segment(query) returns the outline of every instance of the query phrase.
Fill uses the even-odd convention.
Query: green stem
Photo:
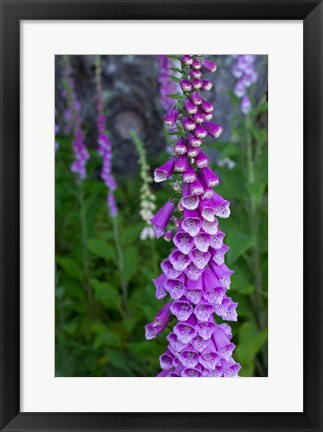
[[[81,236],[83,264],[84,280],[84,284],[85,290],[91,303],[93,301],[93,297],[92,292],[89,281],[90,277],[89,276],[89,264],[87,244],[88,238],[87,228],[86,215],[86,208],[84,194],[84,190],[83,183],[80,181],[79,188],[80,213],[81,227]]]
[[[152,252],[152,267],[153,265],[154,274],[157,274],[158,272],[157,254],[156,245],[155,239],[151,239],[153,240],[150,240]]]
[[[118,217],[116,216],[117,217],[112,217],[113,229],[114,238],[117,254],[119,273],[120,277],[120,281],[123,299],[123,305],[125,313],[127,311],[128,293],[128,284],[124,277],[125,266],[124,263],[124,259],[121,242],[120,241],[120,234],[119,230]]]

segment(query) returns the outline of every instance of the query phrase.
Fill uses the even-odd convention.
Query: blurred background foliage
[[[56,136],[59,147],[56,152],[56,351],[56,376],[72,377],[85,376],[155,376],[159,371],[159,357],[166,348],[165,332],[154,340],[146,341],[144,335],[144,325],[151,321],[162,305],[155,297],[155,289],[151,280],[160,274],[159,264],[169,253],[172,244],[163,240],[139,239],[145,224],[139,214],[140,207],[139,192],[141,186],[140,169],[132,130],[145,147],[151,172],[167,158],[165,134],[158,79],[159,70],[157,56],[102,56],[103,95],[109,131],[113,147],[113,173],[117,182],[116,198],[119,210],[115,224],[109,215],[106,203],[106,187],[100,177],[101,159],[97,152],[94,68],[95,56],[72,56],[71,61],[82,113],[86,142],[90,155],[87,178],[79,185],[70,169],[74,156],[71,145],[72,140],[64,119],[66,103],[62,93],[61,57],[56,55],[56,122],[60,128]],[[222,182],[216,191],[231,201],[231,217],[220,221],[220,229],[226,233],[226,242],[231,248],[227,255],[227,263],[235,272],[232,277],[231,294],[234,301],[238,301],[238,322],[232,324],[236,348],[235,359],[243,365],[239,376],[268,376],[267,323],[268,283],[268,227],[267,74],[267,56],[257,56],[255,67],[259,75],[258,82],[247,90],[254,108],[246,115],[241,114],[240,101],[233,92],[235,81],[231,71],[235,58],[231,56],[208,56],[218,64],[218,70],[213,76],[215,87],[209,94],[216,107],[215,120],[226,130],[219,141],[206,140],[204,148]],[[151,185],[158,209],[173,192],[169,185]]]

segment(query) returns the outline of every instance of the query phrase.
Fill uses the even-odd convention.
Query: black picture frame
[[[322,270],[323,266],[322,241],[322,192],[323,84],[323,4],[319,0],[201,0],[197,2],[186,0],[116,0],[112,1],[106,0],[0,0],[1,12],[1,82],[0,113],[1,117],[0,170],[1,193],[0,200],[0,290],[1,348],[0,369],[0,431],[78,431],[231,431],[302,431],[311,432],[323,430],[322,365]],[[304,30],[304,240],[304,413],[83,413],[20,413],[20,312],[19,304],[20,290],[20,148],[19,144],[20,98],[20,21],[25,20],[59,20],[133,19],[206,19],[303,20]],[[288,334],[286,351],[282,357],[282,367],[293,359],[293,347],[288,345]],[[302,186],[298,181],[298,173],[295,173],[295,185],[301,192]],[[290,319],[295,319],[290,310]]]

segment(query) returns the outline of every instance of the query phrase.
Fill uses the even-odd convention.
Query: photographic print
[[[268,59],[267,55],[235,54],[229,55],[167,54],[157,55],[56,55],[55,61],[55,376],[60,377],[211,377],[268,377]]]

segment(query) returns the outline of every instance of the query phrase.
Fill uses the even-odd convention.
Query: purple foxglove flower
[[[196,178],[196,174],[194,170],[191,165],[189,165],[185,172],[182,174],[183,182],[186,183],[193,183]]]
[[[80,103],[77,97],[74,80],[72,76],[72,68],[68,56],[64,56],[63,68],[64,84],[65,89],[64,94],[67,100],[70,123],[69,130],[73,132],[73,138],[72,147],[74,152],[75,158],[71,166],[71,171],[78,175],[78,182],[83,181],[86,177],[86,165],[89,158],[89,154],[85,145],[85,139],[82,127],[82,120],[80,110]]]
[[[251,102],[248,96],[245,95],[242,99],[241,104],[241,112],[246,115],[247,114],[249,113],[252,107]]]
[[[191,133],[188,133],[187,136],[188,142],[191,147],[200,147],[202,144],[202,140]],[[195,126],[198,127],[199,125]]]
[[[198,124],[197,124],[195,129],[194,132],[195,136],[198,138],[205,138],[207,136],[207,132],[205,128],[202,125]]]
[[[171,304],[167,302],[162,308],[151,323],[146,325],[145,327],[146,335],[146,339],[149,340],[154,338],[164,330],[168,324],[170,320],[170,308]]]
[[[202,229],[207,233],[211,235],[213,235],[217,234],[218,230],[218,222],[216,218],[213,222],[211,222],[209,221],[204,219],[202,222]]]
[[[183,117],[182,120],[182,124],[185,130],[190,131],[194,130],[196,126],[195,122],[191,119],[188,117]]]
[[[182,197],[182,204],[185,210],[186,209],[190,210],[194,210],[198,207],[199,201],[199,197],[191,194],[189,184],[185,183],[183,184]]]
[[[193,61],[193,58],[189,55],[183,55],[182,58],[182,62],[186,65],[192,65]]]
[[[197,236],[194,237],[194,243],[197,249],[198,249],[203,252],[207,252],[211,241],[211,237],[209,234],[200,232]]]
[[[191,260],[189,256],[184,254],[178,250],[174,249],[169,256],[169,259],[173,266],[175,270],[182,271],[186,269],[186,268],[189,264]]]
[[[188,289],[190,290],[186,292],[186,296],[189,301],[193,304],[198,304],[203,296],[203,291],[198,289]],[[192,282],[194,281],[190,281],[190,285]]]
[[[198,334],[202,339],[206,340],[210,340],[211,337],[215,329],[215,324],[212,322],[199,322],[196,327],[196,330]]]
[[[185,289],[184,285],[182,281],[178,279],[170,279],[166,282],[165,287],[166,289],[170,295],[173,300],[177,300],[181,298],[183,295],[185,291]]]
[[[233,377],[237,377],[237,375],[241,368],[240,364],[235,362],[232,359],[229,361],[222,360],[221,362],[222,368],[222,376],[231,378]]]
[[[202,372],[199,370],[195,368],[185,368],[182,372],[182,377],[193,378],[197,378],[202,376]]]
[[[177,248],[182,252],[185,254],[189,254],[192,249],[194,245],[194,241],[192,237],[183,230],[178,230],[175,236],[174,237],[174,243]]]
[[[170,345],[173,349],[174,351],[179,352],[188,347],[190,345],[180,342],[178,338],[174,332],[172,332],[168,334],[167,339],[170,343]]]
[[[192,280],[190,281],[195,281],[199,279],[202,273],[202,272],[192,261],[185,270],[185,273],[188,279]]]
[[[186,141],[182,138],[181,138],[175,143],[174,148],[174,150],[176,154],[180,155],[184,155],[187,151],[187,146]]]
[[[206,188],[202,197],[202,199],[209,199],[215,196],[215,193],[213,189],[211,188]]]
[[[228,268],[225,264],[220,265],[216,265],[211,259],[210,264],[210,266],[219,282],[219,286],[223,287],[223,288],[227,289],[229,288],[231,283],[231,279],[230,278],[233,273],[233,271]]]
[[[222,127],[216,124],[206,121],[203,123],[203,127],[207,130],[207,132],[212,138],[216,139],[220,137],[223,132],[223,131]]]
[[[191,315],[193,311],[193,308],[189,302],[185,301],[179,301],[181,300],[177,301],[174,301],[171,306],[171,310],[172,314],[176,316],[176,318],[180,321],[186,321]]]
[[[201,251],[197,249],[193,249],[190,254],[190,258],[192,262],[193,262],[198,269],[203,270],[207,265],[211,257],[211,254],[208,252],[201,252]]]
[[[197,235],[201,229],[202,223],[201,219],[200,219],[198,211],[194,210],[189,210],[184,208],[184,219],[181,226],[183,230],[189,234],[193,237]]]
[[[167,292],[165,288],[165,284],[167,280],[167,279],[163,272],[158,278],[154,279],[153,280],[156,290],[156,297],[157,299],[161,299],[165,297],[167,294]]]
[[[184,103],[184,107],[186,111],[189,115],[194,114],[197,112],[197,106],[193,104],[190,100],[191,99],[186,99]]]
[[[206,91],[210,91],[213,87],[213,83],[210,81],[206,80],[202,80],[202,85],[201,90]]]
[[[197,177],[194,182],[190,184],[190,190],[192,195],[200,195],[204,193],[204,188],[199,178]]]
[[[210,201],[214,203],[215,213],[216,216],[223,218],[228,218],[230,214],[230,202],[222,198],[219,194],[215,193],[214,194]]]
[[[215,63],[211,61],[204,59],[202,61],[202,65],[205,70],[209,72],[213,72],[217,70],[217,67]]]
[[[166,231],[164,236],[164,240],[169,241],[167,242],[171,241],[174,235],[174,232],[171,230],[167,230],[169,231]]]
[[[197,334],[196,330],[194,326],[187,323],[188,322],[182,323],[181,322],[176,325],[175,325],[173,330],[179,341],[186,344],[191,342],[191,341]]]
[[[216,213],[215,207],[214,203],[210,200],[201,200],[200,207],[201,216],[209,222],[214,222]]]
[[[214,107],[207,101],[202,99],[198,91],[193,91],[189,99],[184,95],[179,100],[180,106],[184,106],[187,115],[181,110],[178,114],[176,125],[178,135],[183,136],[181,123],[186,131],[185,138],[181,138],[174,144],[174,151],[177,156],[157,170],[157,181],[161,181],[171,176],[174,170],[182,173],[182,181],[176,180],[176,190],[181,192],[181,197],[178,201],[177,208],[183,215],[179,218],[173,218],[175,227],[173,241],[175,247],[161,264],[163,273],[155,280],[156,296],[161,298],[170,295],[170,311],[178,321],[173,328],[167,338],[169,346],[159,359],[162,370],[158,376],[167,377],[223,377],[236,376],[240,367],[231,357],[235,346],[231,341],[232,333],[231,329],[227,324],[217,325],[213,313],[232,322],[237,319],[236,304],[225,294],[230,286],[232,272],[224,263],[225,254],[229,248],[223,244],[224,234],[219,230],[217,216],[226,217],[229,213],[229,203],[212,189],[220,182],[218,178],[208,166],[208,158],[201,150],[202,140],[208,134],[214,138],[220,135],[222,128],[209,122]],[[203,86],[205,91],[212,87],[212,82],[200,80],[199,63],[207,70],[213,70],[215,66],[212,62],[206,62],[198,56],[190,56],[184,60],[193,64],[196,68],[192,67],[185,83],[183,74],[181,84],[183,88],[189,89],[191,85],[197,87]],[[165,231],[166,225],[161,227],[159,222],[158,228]],[[186,80],[187,67],[184,71]],[[197,105],[202,105],[198,112]]]
[[[209,342],[209,341],[204,340],[201,336],[197,335],[191,342],[191,343],[195,351],[196,351],[199,353],[200,353],[208,346]],[[203,366],[202,362],[201,363]]]
[[[154,181],[157,183],[167,180],[173,173],[176,160],[176,158],[173,158],[167,161],[154,171]]]
[[[238,304],[232,301],[230,297],[224,296],[223,300],[222,300],[221,304],[217,305],[215,305],[215,311],[217,315],[219,315],[222,319],[230,321],[237,321],[237,315],[236,308]]]
[[[198,92],[196,91],[191,94],[191,101],[196,105],[200,105],[202,102],[202,98]]]
[[[199,154],[196,156],[195,161],[196,164],[198,168],[203,168],[207,166],[208,164],[208,157],[200,150]]]
[[[165,115],[164,119],[164,123],[168,126],[172,127],[175,126],[177,119],[178,115],[178,111],[177,111],[176,107],[174,107]]]
[[[204,98],[201,103],[201,107],[202,109],[205,113],[209,113],[213,112],[214,108],[212,104],[206,100]]]
[[[246,88],[244,82],[241,80],[237,82],[235,86],[234,92],[237,97],[240,98],[244,96],[246,92]]]
[[[205,113],[204,116],[204,121],[210,121],[213,117],[213,113]]]
[[[174,170],[178,172],[184,172],[189,168],[189,164],[188,160],[186,156],[180,156],[176,158],[175,167],[174,165]]]
[[[197,156],[199,152],[199,148],[197,147],[193,147],[189,145],[188,147],[188,151],[187,152],[188,156],[193,158]]]
[[[203,291],[205,292],[209,292],[212,288],[221,286],[217,278],[214,273],[211,269],[210,267],[207,267],[203,273],[202,280]]]
[[[205,114],[199,111],[192,115],[192,118],[194,122],[199,124],[203,123],[203,122],[205,119]]]
[[[189,92],[193,90],[193,86],[191,82],[189,80],[185,79],[183,79],[182,81],[181,79],[180,85],[182,90],[186,92]]]
[[[225,236],[224,233],[219,230],[218,231],[216,235],[211,236],[211,241],[210,246],[215,249],[219,249],[221,248],[223,244],[223,240]]]
[[[214,304],[221,304],[222,301],[225,294],[225,289],[221,287],[216,287],[218,288],[212,288],[207,290],[204,294],[203,298],[209,302],[209,303]]]
[[[194,58],[191,65],[192,69],[198,70],[201,69],[202,65],[196,58]]]
[[[174,268],[169,259],[165,259],[161,264],[161,268],[167,279],[176,279],[180,276],[182,272],[174,269]],[[165,283],[165,289],[168,290],[168,282]]]
[[[199,360],[199,355],[196,351],[192,350],[186,350],[182,351],[179,357],[179,359],[182,365],[186,368],[193,368],[198,364]]]
[[[215,173],[207,166],[203,168],[200,168],[200,175],[203,182],[207,187],[211,188],[218,185],[219,184],[219,180]]]
[[[154,216],[150,221],[153,226],[156,238],[160,238],[164,234],[166,226],[168,225],[173,214],[175,208],[175,204],[173,202],[169,201],[160,208],[160,209]]]
[[[200,361],[201,363],[204,367],[205,368],[209,370],[214,370],[220,360],[220,356],[215,353],[214,351],[215,351],[214,347],[207,347],[202,353],[200,357]]]
[[[163,370],[167,370],[172,369],[174,365],[173,360],[174,362],[174,357],[172,353],[168,350],[166,350],[166,352],[160,356],[160,365]]]
[[[220,265],[224,264],[225,258],[224,258],[226,253],[230,248],[229,246],[225,245],[224,244],[221,248],[215,251],[212,258],[215,263],[219,265]]]
[[[202,84],[202,80],[198,79],[193,78],[195,79],[192,80],[192,84],[195,90],[201,89],[203,82]]]
[[[193,79],[200,79],[202,76],[202,72],[199,70],[191,70],[190,73],[190,77]]]

